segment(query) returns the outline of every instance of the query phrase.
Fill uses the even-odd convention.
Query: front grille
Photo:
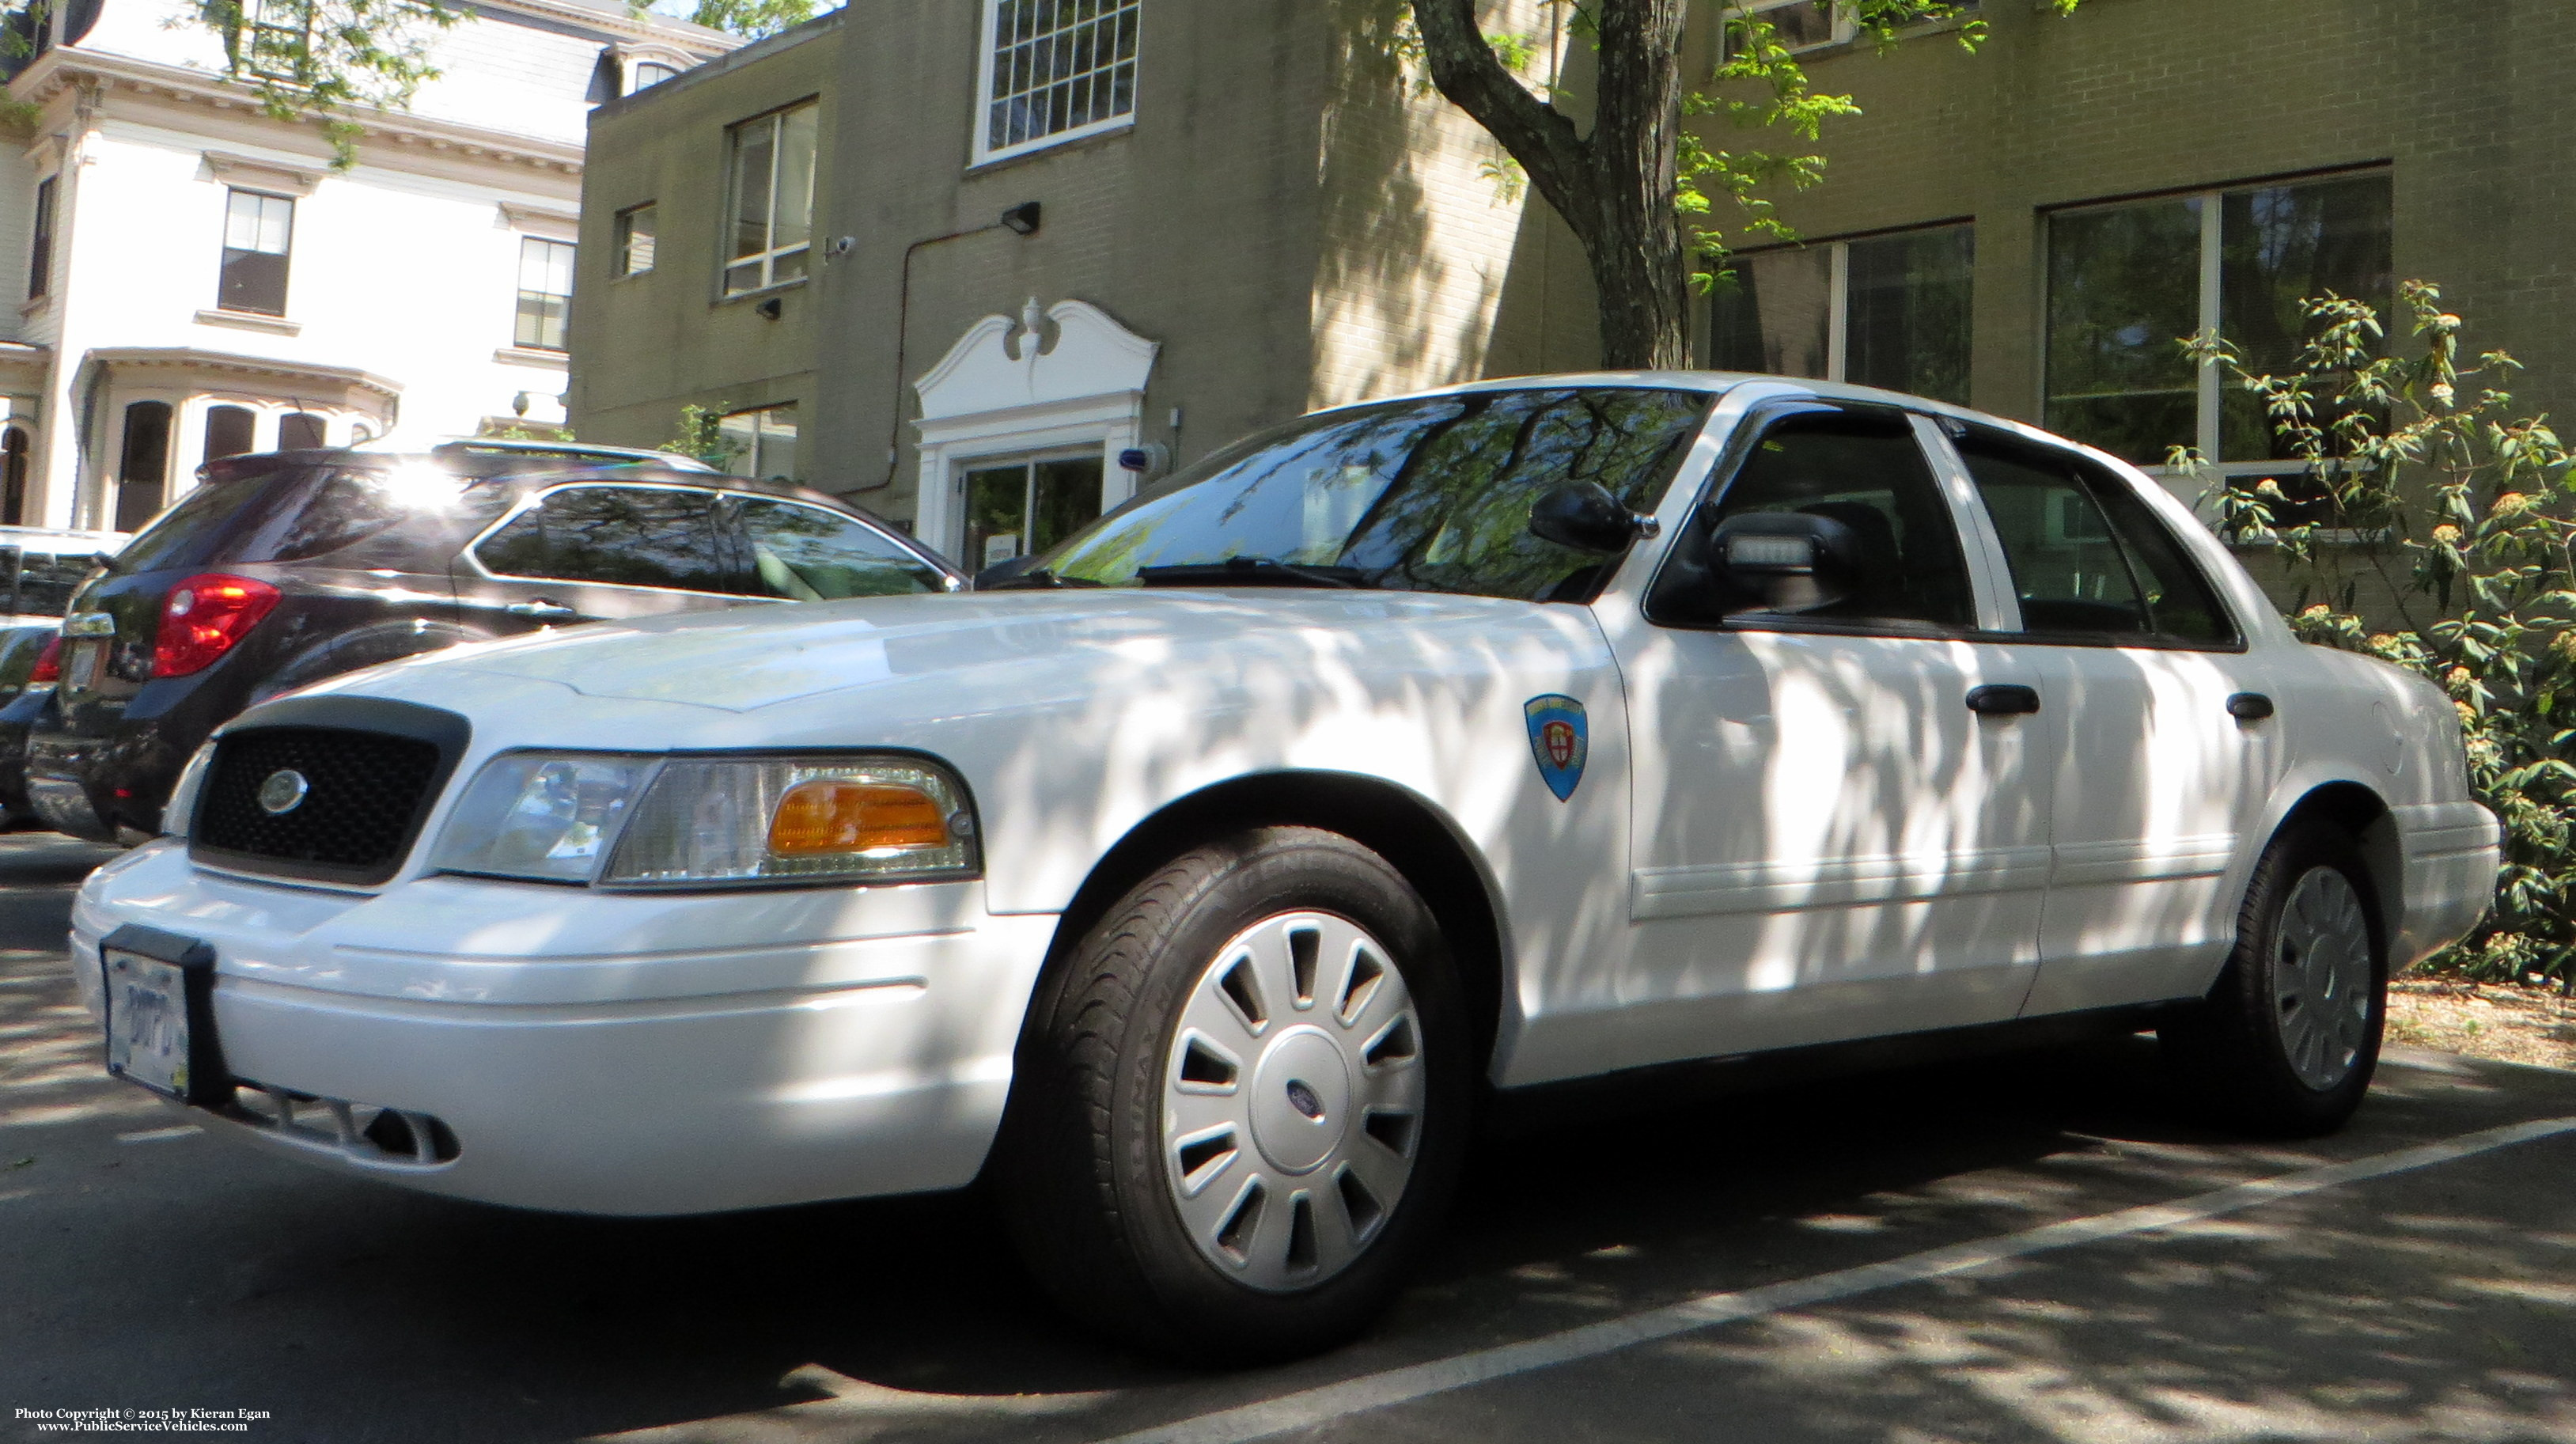
[[[337,728],[280,726],[233,732],[219,741],[191,826],[191,846],[223,855],[216,859],[255,870],[364,883],[384,882],[399,867],[434,784],[444,771],[441,747],[424,739]],[[272,806],[297,792],[288,773],[304,782],[292,805],[273,812]],[[264,806],[262,790],[278,780]]]

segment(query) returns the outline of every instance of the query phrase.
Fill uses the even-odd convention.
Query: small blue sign
[[[1546,694],[1530,699],[1525,705],[1525,714],[1533,755],[1543,781],[1561,802],[1570,798],[1580,781],[1588,756],[1588,729],[1585,708],[1579,700],[1559,694]]]

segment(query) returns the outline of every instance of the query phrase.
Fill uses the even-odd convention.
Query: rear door
[[[2047,769],[2055,774],[2050,829],[2052,860],[2039,972],[2024,1012],[2038,1014],[2168,999],[2201,991],[2234,938],[2237,906],[2226,876],[2287,760],[2277,719],[2230,714],[2231,698],[2264,695],[2232,618],[2165,522],[2126,478],[2075,452],[1983,427],[1969,427],[1955,446],[1980,496],[2009,570],[2022,632],[2049,673],[2048,691],[2065,714]]]
[[[455,591],[467,625],[498,635],[574,623],[736,605],[747,588],[714,491],[690,486],[576,482],[541,493],[464,550],[455,561]]]

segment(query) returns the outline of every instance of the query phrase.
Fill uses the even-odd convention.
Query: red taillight
[[[154,649],[152,675],[157,678],[185,676],[200,670],[222,657],[275,606],[280,594],[275,587],[255,579],[217,573],[191,577],[169,593],[164,602]]]
[[[58,633],[49,639],[40,653],[29,679],[29,684],[58,684],[61,678],[60,655],[63,637]]]

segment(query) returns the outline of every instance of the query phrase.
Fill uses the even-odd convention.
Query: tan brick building
[[[1407,69],[1395,31],[1403,0],[977,0],[835,13],[593,114],[570,408],[585,437],[659,443],[684,402],[731,414],[739,466],[793,474],[907,520],[970,566],[1051,537],[1132,488],[1120,452],[1156,471],[1312,406],[1486,375],[1582,368],[1595,356],[1592,298],[1579,251],[1542,204],[1497,184],[1498,148]],[[2399,277],[2439,279],[2476,334],[2527,361],[2530,404],[2563,409],[2576,363],[2576,187],[2550,84],[2576,61],[2576,30],[2553,0],[2095,0],[2063,20],[2037,0],[1986,0],[1981,54],[1932,32],[1885,51],[1854,42],[1834,0],[1750,0],[1803,38],[1817,87],[1855,94],[1866,112],[1828,129],[1829,182],[1781,203],[1806,243],[1745,258],[1742,284],[1694,308],[1710,365],[1828,375],[1947,396],[2050,425],[2154,464],[2172,443],[2200,445],[2245,474],[2276,468],[2261,429],[2173,340],[2211,322],[2285,365],[2298,295],[2326,286],[2387,303]],[[1535,38],[1534,84],[1562,65],[1579,100],[1584,50],[1554,30],[1561,8],[1503,0],[1487,26]],[[1692,32],[1693,66],[1717,60],[1715,4]],[[1035,202],[1034,234],[1004,227],[1003,212]],[[651,268],[619,237],[643,218]]]
[[[1398,0],[1229,0],[1218,6],[1147,0],[979,0],[838,12],[604,108],[593,124],[571,411],[583,437],[659,443],[684,403],[729,413],[738,448],[777,437],[733,464],[788,472],[905,520],[972,564],[1038,545],[1172,464],[1315,406],[1486,374],[1579,365],[1590,359],[1591,300],[1571,238],[1493,178],[1497,147],[1408,73],[1392,40]],[[809,225],[761,214],[760,130],[784,116],[778,143],[815,177]],[[618,237],[651,206],[651,269]],[[733,262],[764,249],[786,265],[764,276]],[[1033,234],[1002,225],[1003,212],[1038,206]],[[1516,0],[1525,29],[1544,27],[1537,4]]]

